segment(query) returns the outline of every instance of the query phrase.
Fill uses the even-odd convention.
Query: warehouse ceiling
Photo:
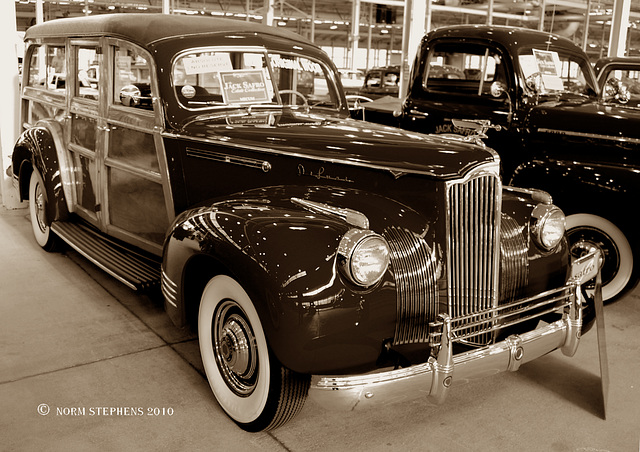
[[[541,17],[544,17],[544,30],[561,34],[570,38],[585,48],[592,58],[606,56],[609,39],[614,0],[432,0],[430,5],[431,17],[431,28],[454,24],[486,23],[490,11],[493,24],[540,28]],[[352,1],[338,0],[275,0],[273,25],[287,28],[312,39],[320,46],[347,46],[351,29]],[[360,17],[360,47],[383,48],[395,51],[401,48],[404,1],[400,0],[361,0]],[[43,0],[44,20],[67,17],[115,12],[162,12],[163,0]],[[262,21],[265,0],[166,0],[172,12],[178,14],[200,14],[231,17],[240,20]],[[629,55],[640,56],[640,2],[633,1],[630,13],[627,46]],[[16,10],[19,30],[23,31],[35,22],[35,0],[16,0]],[[584,32],[587,21],[587,9],[589,9],[587,38],[585,43]]]

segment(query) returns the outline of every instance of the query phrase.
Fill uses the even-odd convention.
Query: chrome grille
[[[489,310],[497,306],[498,294],[498,269],[500,254],[500,235],[501,185],[496,166],[490,166],[479,170],[462,180],[447,183],[447,285],[450,315],[454,319]],[[468,331],[462,330],[463,334],[475,333],[473,338],[465,342],[484,346],[492,341],[491,322],[486,322],[483,326],[470,328]],[[492,313],[485,313],[474,316],[474,322],[490,319]],[[486,329],[486,334],[476,334]]]
[[[437,282],[439,275],[437,259],[434,253],[423,239],[410,231],[398,228],[389,228],[384,231],[384,235],[389,244],[391,252],[390,260],[396,283],[397,300],[397,318],[394,345],[428,342],[429,335],[428,324],[435,319],[438,299]]]

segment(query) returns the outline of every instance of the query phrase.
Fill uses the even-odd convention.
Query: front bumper
[[[512,335],[500,342],[453,356],[453,343],[461,340],[459,329],[454,326],[459,319],[452,320],[448,315],[442,313],[432,325],[435,331],[432,335],[431,354],[427,362],[409,367],[360,375],[344,376],[313,376],[309,397],[327,408],[350,410],[393,403],[426,395],[434,403],[441,403],[452,385],[505,371],[516,371],[522,364],[536,359],[559,348],[566,356],[573,356],[578,346],[582,325],[582,307],[586,305],[580,285],[593,278],[598,271],[600,260],[599,251],[573,261],[570,279],[566,286],[495,309],[492,316],[503,320],[497,328],[502,328],[514,312],[521,314],[534,307],[536,317],[554,312],[562,315],[561,319],[522,334]]]

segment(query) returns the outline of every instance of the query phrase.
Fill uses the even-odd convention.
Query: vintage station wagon
[[[212,391],[224,411],[242,428],[252,431],[274,428],[293,418],[309,395],[331,407],[361,408],[424,393],[440,401],[453,383],[496,371],[517,370],[520,365],[558,348],[570,357],[589,324],[591,302],[580,285],[597,273],[598,254],[585,251],[570,257],[564,232],[564,215],[545,192],[501,186],[498,155],[484,146],[443,139],[350,119],[348,105],[334,65],[320,49],[300,36],[257,24],[200,17],[146,14],[116,14],[48,22],[28,29],[22,95],[23,132],[12,154],[13,179],[22,199],[28,199],[35,238],[45,250],[54,250],[62,240],[131,288],[148,289],[160,285],[169,317],[178,325],[197,324],[202,359]]]

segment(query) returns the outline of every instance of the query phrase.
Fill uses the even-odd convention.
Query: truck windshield
[[[564,54],[557,51],[534,48],[520,50],[518,61],[525,80],[530,87],[535,87],[539,94],[564,94],[595,95],[597,91],[593,79],[590,75],[588,67],[588,62],[581,58],[568,54]]]
[[[179,103],[186,109],[195,110],[264,104],[314,108],[326,108],[336,110],[340,109],[340,100],[331,69],[323,63],[300,55],[249,50],[221,50],[210,48],[185,52],[175,59],[172,70],[172,84]]]

